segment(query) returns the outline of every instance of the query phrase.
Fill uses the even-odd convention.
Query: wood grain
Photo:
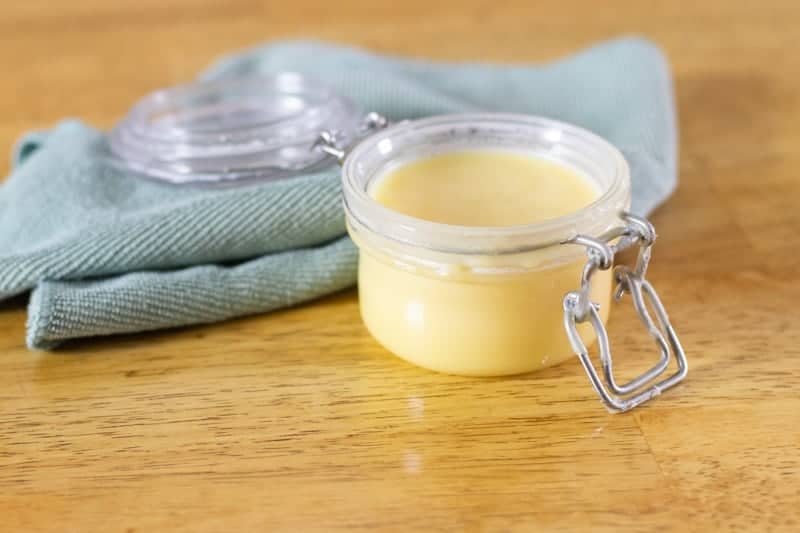
[[[451,60],[528,61],[548,59],[620,33],[641,33],[662,44],[673,63],[681,124],[681,185],[675,197],[652,217],[660,231],[651,277],[667,304],[691,359],[687,383],[630,415],[609,415],[601,408],[576,360],[540,373],[505,379],[468,379],[427,373],[391,357],[370,339],[359,320],[354,291],[286,311],[204,327],[74,343],[58,353],[32,353],[24,350],[24,299],[2,304],[0,315],[0,531],[312,531],[316,530],[613,531],[800,531],[800,282],[800,176],[800,56],[796,52],[800,8],[794,0],[767,2],[578,2],[477,1],[331,2],[172,1],[30,0],[1,6],[0,146],[8,146],[25,130],[48,127],[64,116],[74,116],[108,127],[145,91],[191,78],[216,55],[270,39],[309,36],[370,47],[379,51]],[[629,368],[650,344],[634,327],[634,314],[623,309],[612,318],[612,337]]]

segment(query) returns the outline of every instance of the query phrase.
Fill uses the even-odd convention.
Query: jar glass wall
[[[437,371],[467,375],[502,375],[530,371],[554,364],[574,355],[563,330],[563,296],[578,287],[585,258],[583,248],[562,243],[578,234],[599,236],[620,224],[619,214],[628,209],[630,201],[629,169],[619,150],[592,133],[570,125],[538,117],[501,114],[459,114],[400,123],[374,134],[357,145],[346,158],[343,170],[343,194],[349,232],[360,249],[359,294],[362,317],[371,334],[390,351],[411,362]],[[377,182],[393,169],[417,159],[448,152],[487,149],[513,150],[563,165],[585,177],[598,191],[597,199],[588,206],[563,216],[528,225],[483,227],[440,224],[406,216],[381,205],[369,194]],[[591,299],[599,303],[602,320],[608,319],[612,272],[603,270],[594,277]],[[587,323],[579,330],[584,341],[591,342],[593,333]]]

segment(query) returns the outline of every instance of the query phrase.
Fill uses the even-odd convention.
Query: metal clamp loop
[[[357,138],[350,144],[346,146],[341,141],[340,136],[340,132],[333,130],[324,130],[320,132],[315,142],[312,146],[312,150],[320,150],[334,157],[339,164],[342,164],[351,148],[362,138],[367,136],[373,132],[379,130],[386,128],[389,124],[388,119],[376,112],[371,112],[365,115],[359,128]]]
[[[579,235],[565,243],[584,245],[587,250],[588,260],[582,274],[580,290],[566,293],[564,300],[564,326],[571,345],[582,364],[593,387],[610,412],[625,412],[643,403],[683,380],[688,369],[684,351],[655,290],[645,277],[650,258],[650,251],[656,236],[653,226],[646,219],[625,213],[621,217],[626,224],[609,232],[600,239]],[[613,364],[608,335],[598,311],[598,305],[590,301],[591,279],[596,270],[606,270],[610,268],[617,253],[635,245],[639,246],[639,254],[634,269],[624,266],[618,266],[613,270],[616,283],[615,298],[618,302],[626,293],[631,295],[634,307],[642,323],[658,347],[660,355],[658,362],[647,371],[625,384],[617,384],[613,372]],[[588,349],[578,333],[577,324],[589,321],[596,334],[603,374],[602,380],[589,357]],[[667,370],[673,353],[678,367],[675,373],[649,386]],[[655,323],[648,310],[648,303],[655,312],[656,318]]]

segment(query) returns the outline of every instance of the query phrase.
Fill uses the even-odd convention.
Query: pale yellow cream
[[[399,266],[391,258],[362,246],[359,269],[360,310],[366,325],[375,338],[396,355],[421,366],[443,372],[466,375],[499,375],[525,372],[549,366],[573,356],[562,325],[564,293],[577,289],[584,260],[513,274],[472,273],[467,269],[454,269],[452,275]],[[381,176],[369,192],[381,205],[410,216],[439,223],[469,226],[503,226],[534,223],[577,211],[592,202],[599,194],[586,178],[569,168],[547,160],[511,151],[486,151],[450,152],[410,162]],[[601,303],[601,317],[606,320],[611,286],[611,275],[607,270],[594,276],[592,299]],[[594,340],[589,324],[578,327],[585,342]]]

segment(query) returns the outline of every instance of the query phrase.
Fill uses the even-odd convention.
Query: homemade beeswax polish
[[[574,212],[590,204],[598,195],[595,187],[587,180],[571,169],[548,160],[512,151],[486,150],[473,150],[444,153],[406,163],[380,177],[369,192],[382,205],[403,214],[437,223],[467,226],[505,226],[531,224]]]
[[[494,269],[492,257],[485,257],[482,270],[453,264],[447,267],[403,266],[402,262],[360,242],[355,232],[351,231],[361,250],[359,272],[360,305],[364,322],[375,338],[394,354],[421,366],[442,372],[465,375],[503,375],[535,370],[574,357],[563,327],[563,300],[565,293],[578,288],[585,257],[573,255],[571,259],[538,264],[528,269]],[[474,228],[531,225],[573,213],[590,205],[600,194],[595,184],[575,170],[563,164],[519,151],[471,149],[428,155],[389,168],[372,181],[367,193],[379,204],[395,212],[429,222]],[[599,302],[602,319],[606,321],[611,287],[611,271],[602,271],[593,278],[592,301]],[[579,331],[587,344],[595,339],[588,324],[580,324]],[[469,258],[473,266],[479,259]]]

